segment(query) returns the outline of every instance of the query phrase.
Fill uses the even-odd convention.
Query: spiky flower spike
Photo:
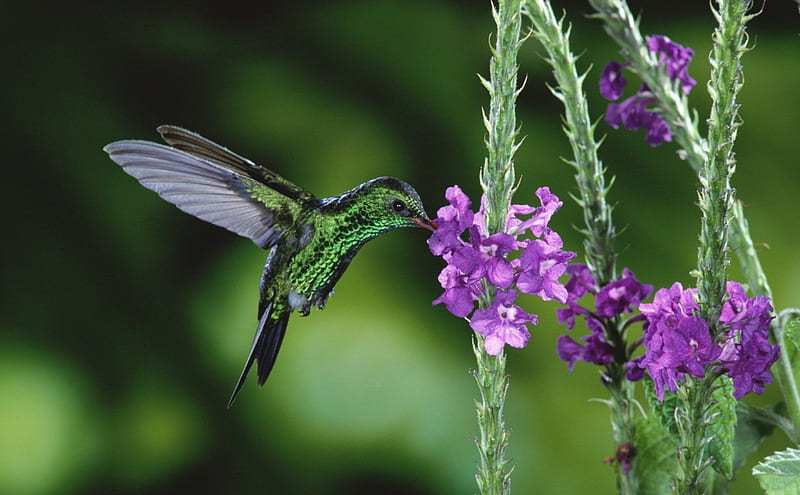
[[[338,196],[319,198],[276,174],[196,134],[178,127],[164,125],[157,129],[169,146],[146,141],[130,140],[114,142],[104,148],[111,158],[144,186],[187,213],[250,239],[258,246],[269,251],[261,282],[257,329],[248,358],[228,404],[232,405],[245,380],[253,362],[257,360],[258,384],[263,385],[273,367],[292,311],[297,310],[305,317],[313,305],[323,309],[335,285],[359,249],[368,241],[388,231],[402,227],[421,227],[432,231],[437,227],[429,218],[417,193],[412,186],[397,178],[381,177],[366,182]]]

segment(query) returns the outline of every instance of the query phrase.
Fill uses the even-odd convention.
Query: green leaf
[[[778,416],[773,407],[757,407],[743,401],[737,401],[737,421],[734,445],[733,470],[734,474],[743,467],[748,457],[754,453],[762,441],[774,431],[775,425],[769,420]]]
[[[784,341],[788,340],[790,342],[794,345],[794,350],[800,350],[800,318],[794,318],[787,322],[784,327],[783,330]],[[788,351],[788,346],[784,346]]]
[[[670,433],[665,430],[657,416],[650,414],[641,418],[636,422],[636,462],[633,464],[636,476],[639,480],[640,493],[651,495],[666,495],[672,493],[671,486],[675,479],[677,471],[676,444]]]
[[[645,380],[645,393],[648,405],[650,409],[654,413],[660,424],[671,436],[672,441],[676,443],[679,441],[679,434],[675,417],[675,412],[678,406],[679,401],[677,396],[674,392],[664,391],[664,401],[659,401],[655,392],[655,387],[652,380]]]
[[[711,418],[706,431],[706,436],[710,438],[709,446],[709,455],[713,458],[712,465],[715,470],[727,479],[732,479],[733,473],[734,440],[737,420],[736,409],[737,402],[733,395],[734,389],[732,381],[728,376],[720,376],[714,385],[714,389],[711,395],[712,404],[706,416]]]
[[[768,495],[800,495],[800,450],[789,448],[783,451],[778,452],[768,457],[753,468],[753,474],[758,480],[761,486]]]
[[[781,351],[787,353],[795,379],[796,380],[800,379],[800,318],[793,318],[783,325],[782,336]]]

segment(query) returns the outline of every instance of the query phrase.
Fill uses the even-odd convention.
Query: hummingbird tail
[[[227,406],[228,408],[232,406],[245,381],[253,362],[257,360],[258,385],[263,386],[273,367],[285,333],[290,313],[289,311],[284,311],[275,317],[272,313],[272,302],[263,311],[256,331],[249,355]]]

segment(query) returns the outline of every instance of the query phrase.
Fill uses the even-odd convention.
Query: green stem
[[[699,135],[696,117],[691,112],[679,81],[671,81],[664,67],[659,66],[656,56],[648,48],[627,3],[623,0],[589,0],[604,23],[605,30],[620,46],[631,67],[649,88],[658,102],[658,111],[667,121],[673,136],[680,148],[679,155],[690,163],[700,179],[699,204],[702,215],[697,272],[700,310],[714,336],[725,291],[729,227],[733,245],[743,246],[749,237],[744,217],[738,209],[737,219],[731,223],[735,192],[730,188],[730,178],[736,168],[733,147],[739,123],[737,97],[742,84],[740,58],[746,48],[745,24],[752,17],[745,15],[751,3],[746,0],[718,0],[718,9],[714,13],[719,25],[713,36],[714,46],[711,58],[712,69],[709,91],[712,97],[712,110],[708,123],[708,141]],[[687,382],[682,387],[681,405],[676,413],[684,426],[680,432],[678,493],[702,493],[703,485],[700,478],[709,461],[705,456],[707,403],[710,399],[711,377]],[[746,272],[763,274],[754,251],[739,250],[739,255]],[[763,288],[768,286],[765,278],[761,278]]]
[[[708,89],[712,99],[712,107],[708,122],[707,156],[698,173],[700,184],[698,193],[701,219],[696,277],[700,315],[707,321],[711,335],[715,337],[720,332],[718,322],[726,290],[728,255],[728,233],[734,203],[735,193],[730,184],[736,165],[733,147],[740,124],[736,99],[743,83],[740,58],[746,47],[746,31],[748,2],[740,0],[718,0],[718,10],[714,11],[718,24],[713,35],[713,49],[710,57],[711,71]],[[681,401],[682,414],[687,415],[688,431],[682,431],[679,461],[680,475],[679,493],[694,494],[703,493],[704,485],[701,477],[711,461],[704,449],[708,436],[706,414],[709,408],[712,377],[706,377],[695,382],[695,387],[688,387],[688,399]]]
[[[700,495],[704,493],[706,485],[704,477],[705,471],[711,464],[711,460],[706,454],[706,431],[709,424],[708,413],[712,401],[711,397],[715,376],[707,376],[700,379],[693,379],[689,377],[678,386],[677,395],[680,402],[676,414],[676,423],[680,440],[677,454],[678,464],[678,477],[674,488],[679,494],[690,495]]]
[[[708,89],[712,99],[711,113],[708,122],[708,154],[698,174],[700,182],[699,203],[703,218],[701,228],[697,270],[699,302],[702,316],[706,318],[712,331],[717,322],[725,294],[728,241],[728,233],[735,194],[729,183],[736,167],[736,162],[733,147],[740,124],[736,99],[743,83],[740,57],[746,47],[746,34],[745,27],[749,2],[741,0],[718,0],[718,11],[713,11],[719,23],[713,35],[713,49],[709,59],[712,67]]]
[[[657,56],[648,47],[639,29],[638,22],[624,0],[588,0],[596,12],[596,16],[604,22],[604,28],[607,33],[620,47],[624,55],[630,63],[630,67],[650,89],[653,95],[658,101],[658,112],[667,120],[673,137],[680,148],[679,155],[689,161],[694,170],[699,170],[706,159],[705,141],[699,133],[696,116],[690,111],[687,98],[681,89],[680,82],[672,82],[665,68],[659,65]]]
[[[495,44],[491,49],[490,80],[480,78],[490,95],[489,115],[484,115],[484,121],[487,131],[486,146],[488,155],[481,170],[480,179],[486,199],[485,210],[488,230],[492,233],[504,231],[510,203],[516,184],[513,156],[518,147],[515,109],[516,99],[520,90],[517,86],[517,54],[524,39],[520,38],[521,22],[521,0],[500,0],[492,10],[497,28]],[[491,356],[486,351],[482,337],[476,337],[474,344],[477,366],[475,377],[480,393],[480,399],[476,405],[480,433],[477,443],[480,459],[476,479],[481,495],[510,495],[510,470],[506,470],[508,462],[504,458],[508,437],[503,415],[504,405],[509,383],[505,371],[505,354],[502,350],[498,356]],[[493,294],[489,290],[479,301],[479,307],[484,308],[489,306]]]
[[[624,0],[588,0],[596,12],[596,16],[603,21],[605,30],[630,60],[632,70],[650,87],[654,97],[658,100],[659,111],[669,124],[672,135],[679,147],[679,156],[687,161],[695,172],[699,172],[707,160],[707,144],[705,139],[700,135],[696,116],[690,111],[687,98],[676,84],[672,83],[663,68],[659,67],[657,59],[648,48],[639,30],[638,23]],[[729,233],[732,245],[744,245],[744,237],[749,237],[749,233],[745,230],[747,225],[743,212],[739,211],[742,220],[731,222]],[[736,250],[737,257],[746,273],[754,271],[747,268],[753,265],[761,266],[756,251]],[[754,287],[753,281],[748,279],[749,284]],[[745,21],[751,18],[746,16]]]
[[[491,49],[492,56],[490,62],[490,81],[481,77],[481,82],[490,94],[490,108],[488,116],[484,115],[484,123],[488,133],[486,143],[488,155],[481,171],[481,182],[486,198],[486,213],[488,230],[492,233],[504,231],[509,206],[514,190],[516,179],[514,167],[513,156],[520,143],[517,139],[517,129],[515,108],[517,96],[521,90],[517,86],[517,54],[524,39],[520,39],[521,21],[521,0],[503,0],[498,2],[498,7],[492,9],[497,28],[495,44]]]
[[[509,384],[505,369],[505,352],[495,356],[488,355],[485,351],[482,338],[476,336],[473,344],[477,365],[474,376],[480,392],[480,398],[476,403],[477,416],[480,429],[480,436],[476,441],[479,452],[479,468],[475,479],[482,495],[501,495],[510,493],[510,471],[506,471],[505,451],[508,444],[508,432],[505,428],[503,412],[506,395]]]
[[[576,65],[577,58],[569,47],[569,28],[564,28],[563,18],[556,18],[549,0],[526,0],[526,12],[534,27],[533,34],[541,43],[547,54],[546,61],[551,65],[557,84],[550,92],[564,104],[564,131],[568,138],[573,152],[573,159],[566,162],[574,168],[579,195],[576,199],[583,212],[585,226],[582,230],[587,266],[600,287],[616,278],[615,228],[612,218],[612,209],[605,198],[611,186],[606,184],[603,165],[598,156],[599,143],[594,138],[595,127],[590,117],[583,85],[585,74],[579,74]],[[627,379],[625,365],[629,357],[620,318],[605,321],[606,340],[615,348],[613,361],[606,366],[603,378],[610,395],[609,403],[613,438],[618,449],[628,449],[634,453],[629,460],[631,466],[627,473],[621,462],[617,466],[617,486],[622,495],[631,495],[639,492],[635,453],[635,412],[633,388]]]
[[[573,152],[573,160],[566,161],[575,169],[579,195],[578,204],[582,207],[585,227],[582,232],[585,236],[584,244],[587,265],[600,287],[616,278],[615,228],[612,218],[612,209],[605,198],[611,186],[606,184],[603,165],[598,156],[599,143],[594,138],[595,127],[589,114],[587,101],[583,86],[585,74],[579,74],[576,67],[577,58],[572,52],[569,45],[570,28],[564,29],[563,20],[556,17],[548,0],[526,0],[526,13],[534,25],[533,35],[541,42],[547,54],[546,61],[551,65],[557,84],[550,92],[564,104],[564,129]]]

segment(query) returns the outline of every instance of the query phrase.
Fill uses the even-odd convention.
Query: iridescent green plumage
[[[157,129],[169,146],[138,140],[119,141],[106,146],[104,150],[143,185],[186,212],[248,238],[269,252],[261,282],[261,294],[258,313],[259,322],[249,356],[228,405],[233,403],[254,361],[258,362],[258,383],[262,386],[272,369],[286,329],[290,313],[296,310],[307,316],[312,306],[323,308],[334,286],[360,248],[371,239],[396,228],[417,226],[432,230],[436,227],[430,220],[416,191],[402,180],[390,177],[376,178],[335,197],[319,198],[272,172],[198,135],[174,126],[162,126]]]

